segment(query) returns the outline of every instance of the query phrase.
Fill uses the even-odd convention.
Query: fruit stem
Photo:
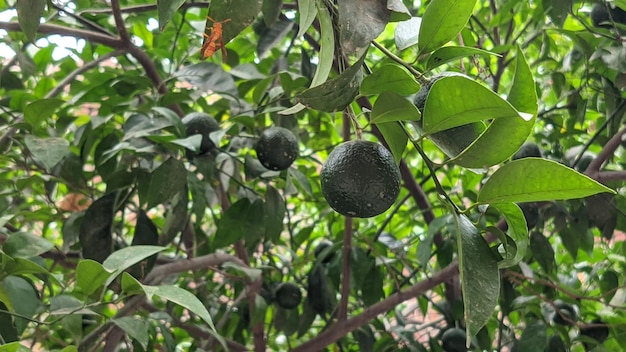
[[[399,121],[399,124],[406,135],[420,155],[429,170],[436,189],[439,194],[444,197],[447,202],[453,207],[455,213],[459,214],[463,213],[461,211],[451,199],[445,191],[436,176],[434,167],[432,162],[425,153],[419,145],[411,136],[405,125]]]
[[[391,52],[383,46],[376,41],[372,41],[372,44],[381,51],[392,60],[398,63],[407,69],[410,73],[414,75],[416,79],[422,86],[428,83],[428,79],[424,77],[422,73],[418,71],[409,64]]]

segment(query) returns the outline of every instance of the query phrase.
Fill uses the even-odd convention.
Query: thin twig
[[[453,277],[458,276],[458,262],[455,261],[447,267],[436,273],[429,279],[424,280],[414,285],[403,291],[398,292],[375,304],[366,309],[361,313],[349,319],[338,322],[330,328],[319,334],[314,338],[304,343],[292,350],[292,352],[318,351],[331,344],[337,341],[351,332],[357,329],[381,314],[388,312],[401,303],[414,298],[432,289]]]

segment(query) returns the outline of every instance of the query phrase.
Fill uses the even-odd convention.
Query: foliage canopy
[[[239,0],[206,2],[122,0],[103,2],[80,0],[0,0],[0,151],[0,351],[43,350],[254,350],[425,351],[460,350],[459,335],[471,351],[620,351],[626,344],[626,246],[625,149],[626,93],[626,1],[386,0]],[[402,190],[392,206],[380,215],[360,219],[340,216],[327,203],[320,185],[320,170],[334,147],[357,138],[388,147],[400,171]],[[298,138],[298,159],[272,171],[259,162],[255,149],[262,132],[278,127],[291,131]],[[182,118],[200,112],[214,118],[209,131],[192,134]],[[512,158],[524,143],[534,143],[541,155]]]

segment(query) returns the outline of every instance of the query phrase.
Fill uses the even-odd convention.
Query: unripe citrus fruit
[[[334,252],[326,249],[333,247],[333,243],[329,241],[325,240],[323,240],[317,244],[314,250],[314,254],[316,259],[321,260],[319,261],[324,264],[329,263],[334,257]],[[320,256],[323,258],[319,259],[320,257]]]
[[[212,140],[210,138],[210,133],[220,129],[219,123],[212,117],[208,114],[201,112],[192,112],[184,117],[182,121],[185,127],[185,133],[187,137],[198,134],[202,136],[201,146],[197,153],[190,153],[193,155],[198,155],[206,153],[216,147]]]
[[[451,157],[455,157],[473,143],[480,135],[484,129],[484,125],[478,121],[474,123],[468,124],[455,127],[429,135],[428,138],[434,142],[445,154]],[[453,76],[465,76],[455,72],[444,72],[434,76],[425,84],[419,90],[414,99],[414,104],[423,115],[427,98],[434,83],[443,78]],[[422,121],[415,122],[415,125],[421,133],[422,130]]]
[[[298,141],[295,135],[288,129],[281,127],[271,127],[262,133],[257,143],[256,148],[257,157],[261,164],[267,168],[275,171],[287,169],[295,160],[299,154]]]
[[[331,207],[339,213],[345,216],[364,218],[372,217],[380,214],[387,210],[395,202],[400,190],[400,173],[393,156],[383,145],[369,141],[355,140],[342,143],[335,148],[329,155],[321,170],[321,187],[323,195]]]
[[[276,289],[274,294],[276,303],[278,306],[284,309],[294,309],[301,303],[302,297],[302,293],[300,288],[297,284],[290,282],[286,282],[280,284]]]
[[[444,351],[449,352],[464,352],[469,351],[465,344],[466,342],[466,334],[464,330],[457,328],[452,328],[445,331],[442,336],[442,343]]]

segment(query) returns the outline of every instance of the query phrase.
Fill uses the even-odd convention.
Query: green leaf
[[[505,268],[513,266],[519,263],[525,256],[529,243],[528,230],[526,221],[522,210],[514,203],[501,203],[497,204],[491,204],[490,207],[497,209],[503,216],[508,226],[507,233],[509,238],[512,239],[515,245],[515,255],[509,260],[505,260],[498,263],[499,268]],[[506,242],[503,242],[505,249],[507,246]]]
[[[41,18],[46,4],[46,0],[21,0],[16,3],[16,8],[18,16],[18,22],[22,30],[29,40],[34,43],[36,40],[36,34],[39,27]]]
[[[157,5],[159,25],[159,28],[162,32],[165,28],[165,27],[179,8],[186,0],[157,0]]]
[[[530,68],[524,56],[522,47],[518,46],[517,48],[515,72],[511,89],[506,99],[519,111],[534,115],[537,115],[538,104],[538,100],[535,82]]]
[[[489,319],[497,306],[500,289],[500,278],[497,260],[493,254],[488,244],[465,215],[456,215],[455,219],[457,228],[457,243],[459,250],[459,268],[462,287],[467,334],[467,342],[468,346],[472,337],[476,335]]]
[[[28,352],[32,351],[31,349],[21,345],[22,344],[18,341],[19,342],[13,342],[5,344],[0,346],[0,352]],[[3,335],[5,334],[0,334],[4,339],[5,341],[7,340],[7,336]],[[3,325],[1,328],[0,326],[0,333],[4,327]],[[10,315],[6,315],[6,316],[10,318]]]
[[[140,294],[145,294],[143,287],[139,280],[135,278],[127,272],[124,272],[122,275],[121,284],[122,292],[129,295]]]
[[[362,66],[366,55],[364,53],[358,61],[349,68],[343,71],[340,75],[317,86],[306,90],[296,96],[296,101],[307,107],[318,110],[330,112],[342,110],[350,104],[358,94],[359,88],[363,77]]]
[[[37,130],[41,125],[44,121],[48,120],[57,109],[60,106],[65,102],[60,99],[42,99],[31,103],[27,105],[24,109],[24,121],[32,126],[33,130]]]
[[[145,259],[166,249],[166,247],[143,245],[136,246],[132,246],[121,249],[111,254],[102,264],[104,269],[112,273],[106,281],[104,286],[107,286],[121,273],[135,264]]]
[[[85,314],[95,314],[94,312],[88,309],[84,308],[85,304],[77,298],[69,294],[60,294],[50,298],[50,314],[53,315]]]
[[[23,317],[13,317],[14,318],[14,322],[18,335],[21,335],[24,331],[29,323],[24,317],[29,318],[33,317],[36,313],[41,304],[39,296],[32,283],[21,277],[13,276],[6,276],[0,283],[0,289],[2,289],[10,299],[10,305],[5,303],[6,305],[11,307],[11,311]]]
[[[434,51],[429,57],[427,61],[426,66],[427,70],[430,70],[458,59],[474,55],[489,56],[500,56],[498,54],[484,50],[472,47],[452,46],[445,46]]]
[[[547,329],[545,324],[541,321],[535,321],[528,324],[524,330],[520,339],[518,343],[518,351],[544,351],[547,344]]]
[[[132,317],[121,317],[119,318],[112,319],[112,322],[119,327],[125,332],[132,338],[135,339],[146,351],[149,341],[149,323],[144,319],[140,319]]]
[[[394,157],[395,161],[399,164],[405,149],[408,141],[408,137],[403,128],[398,122],[389,122],[385,123],[380,123],[375,125],[379,130],[383,136],[388,145]]]
[[[228,273],[234,276],[246,279],[250,281],[255,281],[261,277],[262,273],[261,269],[256,269],[242,266],[237,263],[231,262],[226,262],[221,265]]]
[[[387,9],[391,11],[391,16],[390,14],[389,22],[396,22],[409,20],[411,17],[411,13],[404,3],[400,0],[388,0],[386,5]]]
[[[189,194],[186,188],[185,190],[175,196],[171,203],[172,205],[165,217],[164,223],[162,227],[162,233],[158,244],[163,246],[167,245],[175,238],[177,234],[183,231],[189,220],[188,216]]]
[[[280,193],[274,187],[268,186],[265,196],[265,205],[264,209],[266,238],[274,242],[278,241],[284,227],[283,222],[286,210],[285,202]]]
[[[437,49],[446,43],[455,38],[460,31],[467,23],[473,11],[477,0],[432,0],[429,4],[422,18],[419,35],[419,49],[420,53],[425,53]]]
[[[326,81],[332,69],[335,46],[335,38],[332,20],[328,8],[318,1],[310,0],[298,1],[299,8],[307,6],[316,6],[313,4],[317,4],[318,14],[320,25],[320,39],[319,62],[311,82],[310,88],[320,85]],[[300,22],[304,21],[302,17],[307,15],[309,11],[314,11],[315,7],[311,9],[307,9],[307,13],[300,13]],[[297,37],[299,37],[303,30],[301,26]],[[307,27],[308,28],[314,19],[314,15]]]
[[[38,161],[49,171],[58,163],[62,160],[69,151],[69,143],[66,139],[54,137],[45,138],[43,139],[35,137],[31,135],[27,135],[24,140],[26,146],[34,158]]]
[[[403,50],[412,46],[418,43],[419,33],[422,21],[421,17],[412,17],[411,19],[398,23],[394,32],[394,38],[395,44],[398,50]]]
[[[226,345],[222,337],[217,333],[210,314],[200,300],[194,295],[188,291],[179,287],[170,285],[152,286],[143,285],[143,287],[145,292],[150,296],[154,295],[179,305],[185,308],[205,321],[210,326],[210,333],[214,336],[224,345]]]
[[[370,118],[370,123],[377,124],[398,121],[418,121],[421,117],[420,113],[415,105],[404,97],[392,92],[383,92],[378,98],[374,104]]]
[[[242,198],[229,207],[218,222],[213,245],[216,248],[222,248],[233,244],[241,239],[251,240],[259,239],[265,231],[264,226],[264,212],[262,199],[258,199],[252,202],[247,198]]]
[[[465,76],[457,75],[453,75],[441,78],[434,83],[426,99],[423,116],[423,130],[425,134],[430,134],[466,124],[485,120],[512,117],[523,121],[522,115],[509,103],[487,87]]]
[[[148,216],[144,210],[140,209],[137,214],[137,218],[131,246],[135,247],[145,245],[159,245],[159,234],[156,226]],[[154,266],[156,262],[156,254],[146,259],[143,264],[138,264],[131,268],[131,273],[138,277],[144,277]]]
[[[76,285],[88,296],[100,288],[106,280],[110,277],[110,273],[106,271],[100,263],[89,259],[85,259],[78,262],[76,269]]]
[[[18,232],[10,235],[2,247],[2,250],[8,255],[15,258],[29,258],[37,256],[50,250],[54,247],[54,244],[39,236],[24,232]]]
[[[613,190],[582,174],[568,167],[554,161],[538,158],[525,158],[510,162],[495,171],[483,186],[478,195],[478,202],[483,203],[532,202],[581,198],[604,192],[615,193]]]
[[[513,85],[507,99],[510,104],[520,112],[521,119],[514,115],[495,119],[473,144],[454,159],[455,163],[461,166],[472,168],[482,168],[495,165],[507,159],[519,149],[529,136],[535,123],[538,105],[535,85],[531,71],[521,51],[518,47],[518,52],[516,56],[516,68],[513,81]],[[508,138],[501,138],[504,134]]]
[[[299,29],[296,37],[301,37],[309,28],[315,19],[316,11],[316,0],[304,0],[296,2],[298,6],[299,22]],[[320,18],[320,22],[322,22],[322,16],[323,15],[319,14]],[[323,7],[318,7],[318,10],[322,8]],[[321,27],[324,24],[320,23]]]
[[[402,96],[408,96],[415,93],[420,90],[420,86],[416,81],[409,71],[405,68],[396,64],[385,64],[364,78],[360,88],[360,94],[365,95],[370,95],[379,94],[387,92],[391,93],[392,92]]]
[[[214,1],[210,3],[209,10],[209,16],[210,16],[217,21],[222,21],[226,19],[230,19],[230,21],[224,24],[222,37],[224,44],[227,43],[234,38],[253,22],[261,10],[263,0],[230,0],[228,1]],[[209,20],[207,20],[206,27],[212,27],[213,23]],[[209,34],[208,30],[204,30],[206,34]]]
[[[343,0],[338,3],[338,22],[341,29],[340,34],[340,43],[346,54],[353,54],[369,46],[372,40],[379,36],[385,28],[390,18],[391,13],[387,8],[387,2],[376,0]]]
[[[261,11],[263,16],[264,23],[268,26],[270,26],[275,23],[278,19],[282,11],[283,0],[264,0],[263,2]]]
[[[110,255],[113,249],[112,229],[114,214],[114,209],[117,193],[113,192],[105,195],[93,202],[86,212],[80,225],[79,232],[79,240],[82,247],[82,256],[86,259],[92,259],[101,263]]]
[[[9,275],[15,275],[15,276],[27,274],[41,274],[50,275],[50,273],[47,269],[36,263],[28,259],[20,258],[12,258],[4,253],[0,253],[1,262],[0,271],[0,278],[5,277]],[[49,276],[55,280],[54,276]]]
[[[187,171],[182,161],[173,158],[169,158],[152,172],[149,176],[142,178],[139,184],[139,196],[142,204],[147,204],[147,208],[149,209],[170,199],[183,190],[186,183]]]
[[[547,274],[551,274],[556,265],[555,258],[555,253],[553,248],[551,244],[544,234],[540,232],[535,231],[530,234],[530,248],[535,259],[544,270]]]

